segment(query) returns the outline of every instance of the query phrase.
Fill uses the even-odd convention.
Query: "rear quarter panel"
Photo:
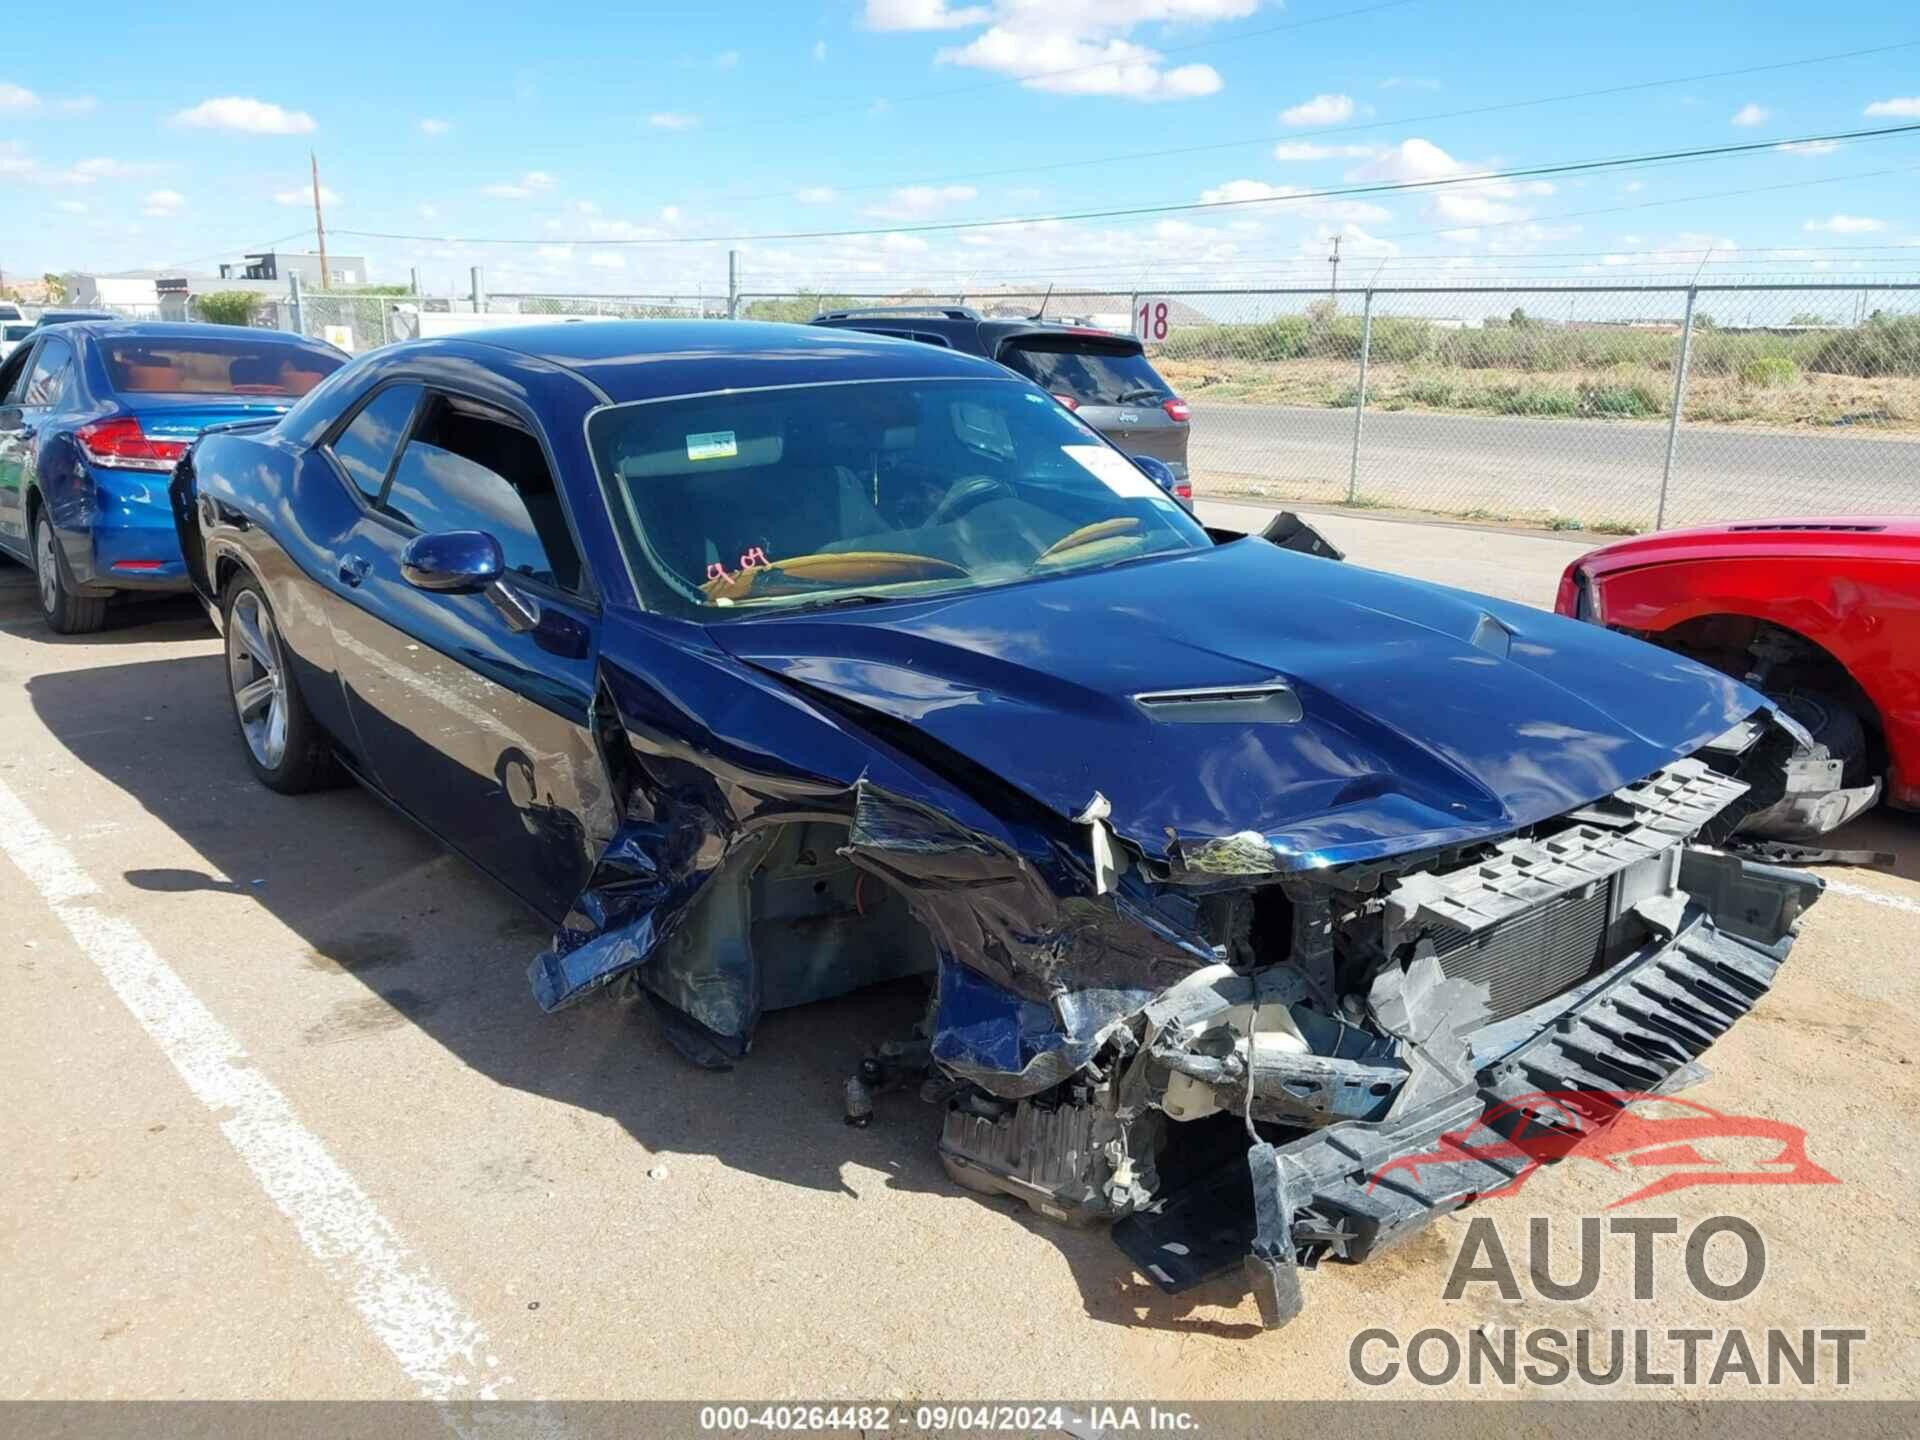
[[[265,590],[304,699],[320,724],[351,752],[353,732],[335,660],[332,632],[324,602],[323,568],[337,560],[337,540],[351,526],[358,511],[323,456],[286,442],[277,431],[208,434],[192,450],[193,503],[203,545],[205,574],[215,605],[238,569],[252,574]]]

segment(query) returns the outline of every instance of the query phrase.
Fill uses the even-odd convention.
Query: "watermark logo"
[[[1442,1135],[1434,1150],[1394,1158],[1374,1172],[1369,1190],[1400,1176],[1424,1186],[1447,1167],[1482,1161],[1512,1175],[1504,1185],[1478,1191],[1480,1199],[1516,1194],[1540,1166],[1579,1156],[1642,1183],[1606,1207],[1613,1210],[1697,1186],[1838,1184],[1837,1178],[1808,1157],[1804,1129],[1764,1117],[1726,1114],[1692,1101],[1634,1091],[1536,1091],[1489,1108],[1472,1125]]]

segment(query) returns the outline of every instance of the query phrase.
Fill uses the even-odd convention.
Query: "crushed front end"
[[[1163,860],[1132,854],[1107,826],[1098,796],[1083,815],[1092,895],[1060,901],[1025,862],[878,792],[863,795],[846,854],[902,887],[943,955],[929,1035],[936,1076],[925,1092],[945,1105],[939,1152],[953,1179],[976,1190],[1007,1194],[1058,1220],[1111,1221],[1120,1248],[1165,1290],[1179,1291],[1244,1265],[1270,1326],[1299,1312],[1301,1267],[1361,1261],[1477,1196],[1512,1184],[1521,1162],[1450,1147],[1449,1138],[1540,1093],[1591,1095],[1602,1112],[1620,1096],[1668,1093],[1700,1076],[1696,1058],[1766,993],[1822,883],[1804,873],[1743,860],[1714,848],[1756,801],[1742,767],[1769,770],[1764,719],[1597,801],[1492,841],[1325,868],[1288,869],[1252,834],[1168,850]]]

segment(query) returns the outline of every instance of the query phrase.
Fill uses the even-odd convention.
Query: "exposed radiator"
[[[1490,1018],[1497,1021],[1519,1013],[1563,991],[1589,975],[1603,960],[1614,877],[1562,896],[1474,934],[1437,937],[1436,953],[1447,976],[1483,982],[1488,986]]]

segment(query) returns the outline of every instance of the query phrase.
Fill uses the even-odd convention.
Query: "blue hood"
[[[1543,611],[1285,550],[1252,538],[1200,552],[922,602],[714,625],[711,636],[734,656],[843,704],[903,721],[1067,818],[1083,811],[1097,790],[1110,801],[1112,827],[1147,855],[1250,832],[1264,839],[1280,871],[1339,864],[1505,833],[1595,800],[1706,743],[1766,702],[1740,683],[1658,648]],[[1219,723],[1153,719],[1130,698],[1137,693],[1265,683],[1280,677],[1296,692],[1301,712],[1295,721]]]

